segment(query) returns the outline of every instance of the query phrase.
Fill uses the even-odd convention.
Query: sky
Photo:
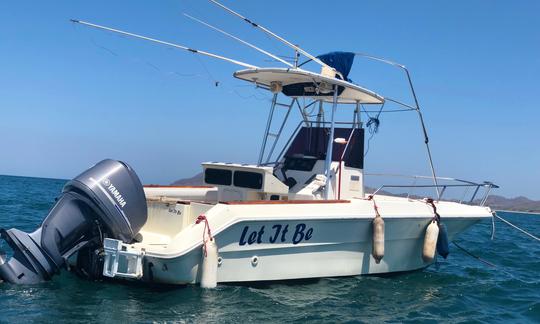
[[[269,108],[270,94],[232,77],[232,72],[242,68],[232,64],[74,24],[69,19],[80,19],[216,53],[259,66],[281,66],[263,55],[186,18],[183,12],[202,19],[276,54],[292,56],[291,50],[208,2],[199,0],[135,1],[4,1],[0,5],[0,174],[70,179],[105,157],[124,160],[134,168],[144,183],[166,184],[199,173],[203,161],[256,162]],[[337,50],[369,53],[404,64],[410,69],[429,134],[435,167],[438,175],[478,181],[489,180],[501,186],[496,193],[510,197],[522,195],[540,200],[540,136],[538,95],[540,91],[540,2],[536,1],[341,1],[240,1],[222,0],[225,4],[316,55]],[[409,113],[382,113],[380,128],[371,141],[365,164],[366,172],[430,175],[417,115]],[[385,96],[412,103],[405,79],[399,69],[357,58],[350,77],[357,83]],[[350,108],[343,108],[340,117],[349,117]],[[301,117],[293,114],[292,121],[294,127]]]

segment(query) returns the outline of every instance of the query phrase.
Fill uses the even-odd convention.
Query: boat
[[[79,20],[72,20],[77,23],[186,50],[240,65],[244,68],[233,75],[273,94],[257,163],[249,164],[218,162],[202,162],[204,186],[143,186],[133,169],[125,161],[103,160],[66,184],[60,197],[40,227],[30,234],[14,229],[0,231],[12,250],[10,257],[0,255],[0,279],[17,284],[27,284],[47,280],[64,268],[91,279],[106,279],[177,285],[196,284],[209,288],[221,283],[251,282],[396,273],[424,269],[448,254],[448,243],[475,223],[493,218],[493,212],[485,204],[490,191],[497,186],[490,182],[475,182],[436,176],[425,125],[409,72],[404,65],[361,53],[336,52],[315,56],[216,1],[210,0],[224,9],[294,49],[296,58],[302,55],[322,68],[315,72],[304,69],[297,59],[292,63],[243,41],[247,45],[260,51],[287,65],[283,67],[259,67],[211,53]],[[388,101],[418,115],[424,136],[432,176],[411,178],[412,184],[383,184],[373,190],[366,190],[364,162],[366,127],[378,122],[377,118],[362,119],[362,113],[369,109],[381,112]],[[359,56],[389,64],[404,72],[416,105],[411,105],[389,98],[354,83],[348,77],[353,60]],[[450,188],[468,191],[467,199],[445,199],[445,192]],[[285,126],[296,109],[301,113],[296,128],[288,135]],[[410,194],[416,190],[431,190],[433,197]],[[338,112],[349,114],[350,120],[337,120]],[[409,191],[409,195],[392,195],[391,190]],[[427,178],[432,184],[416,183]]]

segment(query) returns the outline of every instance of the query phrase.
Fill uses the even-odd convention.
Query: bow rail
[[[440,184],[418,184],[419,181],[426,180],[432,180],[433,176],[409,175],[376,173],[365,173],[365,177],[387,177],[409,179],[413,182],[410,184],[384,184],[377,187],[371,194],[374,195],[379,194],[386,189],[409,189],[405,194],[408,199],[417,198],[415,195],[415,191],[420,189],[433,188],[438,189],[440,194],[437,200],[442,200],[445,193],[448,188],[459,188],[464,189],[463,193],[460,199],[450,199],[460,203],[475,204],[475,200],[479,206],[484,206],[492,189],[500,188],[495,184],[489,181],[485,181],[481,183],[460,179],[448,177],[436,177]],[[483,189],[483,195],[479,196],[482,198],[477,198],[481,189]]]

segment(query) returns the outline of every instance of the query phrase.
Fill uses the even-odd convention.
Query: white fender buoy
[[[202,272],[201,276],[200,285],[203,288],[215,288],[217,285],[218,254],[218,249],[214,239],[210,238],[202,248],[203,249]],[[206,250],[206,255],[204,254]]]
[[[425,263],[432,262],[435,257],[437,241],[438,236],[439,232],[439,228],[435,220],[431,220],[429,225],[427,227],[425,234],[423,249],[422,257]]]
[[[384,248],[385,240],[384,236],[385,228],[384,220],[378,215],[373,219],[372,224],[372,229],[373,233],[372,238],[372,255],[375,260],[377,264],[379,264],[384,255]]]

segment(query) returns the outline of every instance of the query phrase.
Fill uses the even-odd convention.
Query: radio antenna
[[[208,0],[225,10],[231,14],[236,16],[248,23],[252,26],[259,29],[283,43],[309,58],[310,59],[323,66],[332,70],[336,70],[334,68],[321,61],[321,60],[307,52],[298,46],[293,44],[285,39],[274,33],[268,29],[256,23],[227,7],[219,2],[215,0]]]
[[[208,27],[229,37],[238,41],[243,44],[264,54],[290,67],[294,68],[294,66],[290,63],[273,54],[258,47],[233,35],[221,29],[192,16],[186,13],[183,13],[183,15],[190,19],[195,21]]]
[[[120,34],[132,37],[137,38],[156,43],[181,49],[188,51],[192,53],[199,54],[222,60],[251,69],[257,69],[258,67],[253,65],[229,58],[216,54],[200,50],[190,48],[185,46],[164,41],[144,36],[131,33],[124,31],[87,22],[79,20],[71,19],[71,22],[80,24]]]

